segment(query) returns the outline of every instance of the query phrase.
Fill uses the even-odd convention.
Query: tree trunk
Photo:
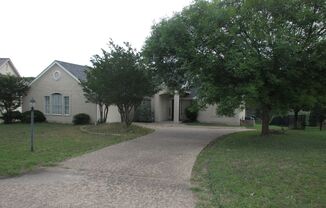
[[[298,114],[300,110],[301,109],[297,110],[299,109],[295,109],[294,112],[294,124],[293,128],[296,129],[298,129]]]
[[[321,118],[319,120],[319,128],[321,132],[323,128],[323,124],[324,120],[325,119]]]
[[[109,107],[110,106],[104,105],[105,106],[104,109],[103,118],[103,122],[104,124],[107,120],[108,113]]]
[[[269,130],[270,116],[270,110],[267,108],[263,108],[262,113],[262,121],[261,136],[265,136],[269,134]]]
[[[100,118],[98,122],[101,123],[102,123],[103,117],[103,105],[99,103],[98,106],[99,104],[99,108]]]

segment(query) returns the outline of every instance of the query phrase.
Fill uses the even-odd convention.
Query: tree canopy
[[[107,105],[113,104],[117,106],[121,117],[121,121],[125,123],[128,127],[132,121],[132,113],[141,103],[144,97],[153,95],[156,91],[156,86],[146,69],[146,66],[143,62],[139,53],[134,49],[133,49],[129,43],[125,43],[124,47],[117,45],[110,41],[109,46],[109,51],[102,50],[102,55],[95,55],[92,60],[93,66],[88,73],[86,84],[84,90],[89,100],[95,102],[99,103],[100,101]]]
[[[299,92],[315,93],[319,94],[325,92],[316,89],[325,88],[325,79],[322,75],[325,71],[326,14],[326,2],[322,0],[303,1],[299,0],[291,0],[287,1],[279,0],[240,0],[208,1],[200,0],[187,7],[180,13],[169,19],[162,20],[162,22],[154,26],[152,34],[148,39],[144,48],[145,51],[152,47],[154,41],[158,45],[153,49],[154,59],[158,53],[163,57],[152,62],[158,69],[169,73],[178,72],[180,68],[184,69],[196,83],[200,100],[208,104],[218,104],[218,114],[231,115],[235,109],[245,105],[253,106],[261,111],[262,125],[262,136],[269,133],[269,122],[273,113],[288,111],[299,89],[306,89]],[[174,60],[177,60],[180,67],[174,68],[169,66],[163,59],[171,60],[169,54],[161,53],[167,48],[174,53]],[[171,40],[179,38],[187,42],[171,44]],[[177,24],[178,31],[174,33],[169,31],[176,27]],[[164,77],[166,83],[175,78]]]
[[[11,115],[14,110],[21,106],[21,102],[22,98],[26,93],[28,89],[28,85],[26,81],[22,78],[14,76],[8,75],[1,75],[0,73],[0,113],[2,114],[6,114],[4,121],[6,123],[11,123],[12,121],[12,117]]]

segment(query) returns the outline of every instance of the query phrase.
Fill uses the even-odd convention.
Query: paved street
[[[19,177],[4,179],[0,179],[0,208],[13,208],[82,207],[93,208],[97,207],[142,208],[152,207],[167,208],[187,208],[194,207],[195,203],[190,187],[190,180],[192,168],[199,152],[213,139],[221,135],[242,130],[238,128],[191,127],[179,125],[175,126],[159,125],[150,126],[156,128],[155,132],[137,139],[115,145],[60,163],[57,167],[43,168]]]

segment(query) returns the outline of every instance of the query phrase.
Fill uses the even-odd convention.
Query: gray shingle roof
[[[10,59],[8,58],[0,58],[0,67],[2,65]]]
[[[78,79],[80,80],[84,80],[86,79],[86,75],[85,70],[87,70],[87,66],[84,66],[70,63],[56,60],[57,64],[58,63],[62,66],[73,75]]]

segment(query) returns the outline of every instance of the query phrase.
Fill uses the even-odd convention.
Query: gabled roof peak
[[[18,71],[12,62],[10,58],[0,58],[0,67],[5,64],[8,63],[11,65],[14,71],[19,78],[20,76],[20,75]]]
[[[56,60],[55,60],[33,80],[30,84],[31,85],[37,80],[41,77],[50,69],[55,65],[57,65],[74,79],[78,82],[80,82],[80,80],[84,80],[86,79],[86,75],[85,71],[87,70],[87,66],[80,65],[62,61]]]

